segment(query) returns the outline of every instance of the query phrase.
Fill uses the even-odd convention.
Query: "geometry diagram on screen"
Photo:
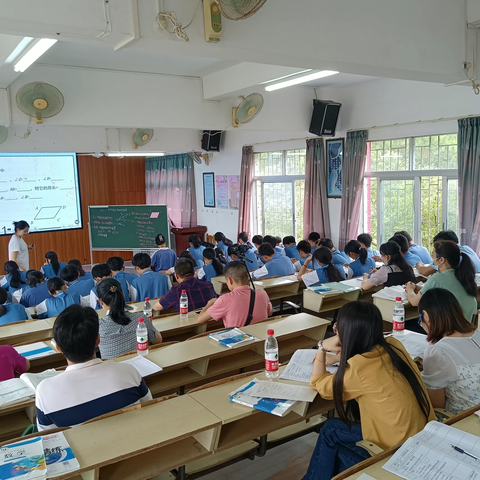
[[[52,207],[41,207],[34,220],[50,220],[55,219],[59,212],[62,208],[62,206],[56,206]]]

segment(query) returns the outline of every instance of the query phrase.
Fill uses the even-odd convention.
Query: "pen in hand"
[[[469,453],[458,447],[451,444],[449,445],[456,451],[462,454],[464,454],[472,458],[477,461],[479,461],[480,459],[477,457]]]

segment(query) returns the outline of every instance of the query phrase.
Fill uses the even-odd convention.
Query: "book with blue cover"
[[[297,403],[298,401],[274,399],[255,397],[249,395],[249,392],[259,380],[255,378],[254,380],[240,387],[236,390],[230,393],[229,396],[230,401],[281,417],[287,415]]]
[[[230,348],[234,348],[256,340],[256,337],[242,332],[238,327],[218,333],[208,335],[208,337]]]
[[[0,480],[7,480],[14,479],[17,480],[25,480],[42,479],[46,478],[47,472],[46,460],[41,437],[26,440],[7,445],[0,448]]]
[[[52,478],[80,468],[80,466],[74,454],[63,433],[62,432],[42,436],[44,452],[46,460],[48,473],[48,478]]]

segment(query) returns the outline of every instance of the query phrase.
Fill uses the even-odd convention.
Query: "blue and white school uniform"
[[[290,258],[294,258],[298,260],[299,262],[301,259],[301,258],[296,245],[292,245],[285,247],[285,255]]]
[[[93,279],[89,281],[84,281],[76,280],[67,286],[67,293],[72,294],[79,295],[81,298],[81,304],[85,306],[89,305],[89,298],[91,290],[95,287]],[[86,296],[87,300],[84,300]]]
[[[257,255],[255,247],[252,247],[245,253],[245,257],[250,260],[252,261],[252,263],[248,262],[246,262],[249,271],[257,270],[260,266],[257,257]]]
[[[38,305],[45,300],[50,297],[47,286],[46,280],[45,282],[38,284],[34,288],[29,288],[23,292],[19,303],[27,308]]]
[[[286,253],[284,247],[278,246],[277,245],[274,249],[276,254],[286,255]]]
[[[170,283],[167,275],[158,272],[154,272],[151,270],[146,270],[144,273],[133,281],[130,290],[130,295],[131,301],[143,301],[147,297],[152,299],[164,296],[170,289]]]
[[[153,268],[154,268],[156,272],[164,271],[168,270],[174,266],[177,259],[175,252],[173,250],[166,247],[162,247],[157,250],[154,254],[151,259],[151,264]]]
[[[228,261],[229,258],[228,253],[228,247],[223,241],[216,243],[216,247],[222,249],[224,253],[225,257]]]
[[[299,272],[301,268],[304,264],[306,260],[309,257],[304,257],[306,258],[302,258],[293,264],[296,272]],[[316,268],[321,268],[315,260],[315,266],[313,260],[311,260],[307,268],[313,270]]]
[[[211,282],[211,279],[218,276],[218,275],[212,263],[209,264],[204,266],[198,270],[197,277],[199,279],[203,279],[208,281]]]
[[[332,253],[332,262],[335,266],[336,265],[338,264],[343,266],[344,263],[351,263],[352,261],[350,257],[344,252],[338,250],[334,250]]]
[[[200,246],[196,248],[192,246],[187,249],[195,260],[198,266],[199,265],[201,261],[201,266],[203,266],[203,251],[204,251],[206,247],[202,246]]]
[[[472,262],[476,273],[480,273],[480,259],[472,248],[466,245],[458,245],[460,249],[461,252],[466,254],[467,255],[468,255]]]
[[[81,281],[84,281],[93,280],[93,276],[91,272],[85,272],[85,274],[84,275],[79,277],[80,282]]]
[[[36,309],[38,318],[42,319],[45,318],[49,318],[57,316],[61,313],[68,307],[75,304],[81,305],[80,295],[76,294],[71,294],[63,291],[59,291],[55,297],[51,296],[38,305],[37,305]]]
[[[99,302],[98,296],[97,293],[97,287],[95,286],[91,289],[90,293],[89,304],[90,302],[90,307],[94,309],[95,310],[99,310],[102,308]]]
[[[420,246],[416,244],[412,244],[409,248],[409,252],[420,257],[422,262],[425,264],[429,264],[433,263],[432,259],[429,252],[428,251],[425,247]]]
[[[293,274],[295,270],[291,261],[286,255],[280,254],[274,254],[270,261],[266,262],[261,268],[253,272],[252,276],[256,279],[278,276],[284,276]]]
[[[304,274],[301,278],[304,283],[306,287],[319,285],[325,283],[329,283],[330,281],[328,277],[327,269],[328,265],[320,266],[318,268],[311,272]]]
[[[31,318],[31,317],[26,310],[25,307],[19,304],[13,304],[7,301],[4,305],[8,311],[4,315],[0,316],[0,325],[3,325],[20,321],[26,320]]]
[[[139,278],[138,275],[133,274],[129,274],[123,271],[119,271],[112,277],[120,283],[122,290],[124,294],[125,302],[131,302],[130,293],[130,289],[133,282],[136,278]]]
[[[59,269],[57,273],[55,273],[51,264],[46,265],[42,266],[41,271],[44,275],[47,280],[54,277],[58,277],[60,276],[60,272],[67,264],[64,262],[59,262]]]
[[[26,278],[26,272],[22,271],[19,270],[21,281],[20,285],[18,287],[14,287],[10,285],[11,280],[13,275],[9,274],[5,275],[0,282],[0,286],[5,290],[8,292],[10,299],[15,291],[23,289],[28,286]]]
[[[370,246],[369,248],[368,246],[367,251],[368,258],[371,258],[375,256],[381,256],[379,251],[375,250],[373,250]]]
[[[12,303],[20,303],[21,298],[24,293],[28,291],[31,288],[28,284],[23,286],[19,289],[14,291],[13,292],[11,295],[8,295],[11,297]]]
[[[349,264],[348,271],[348,278],[361,277],[364,273],[368,273],[376,267],[375,262],[372,258],[367,258],[365,264],[361,264],[360,258],[358,258]]]
[[[404,259],[412,266],[414,266],[418,263],[423,261],[422,260],[418,255],[414,254],[409,251],[404,255]]]

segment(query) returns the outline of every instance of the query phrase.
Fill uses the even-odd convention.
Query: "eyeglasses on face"
[[[420,325],[423,323],[424,317],[423,313],[421,313],[418,322],[419,326]]]

